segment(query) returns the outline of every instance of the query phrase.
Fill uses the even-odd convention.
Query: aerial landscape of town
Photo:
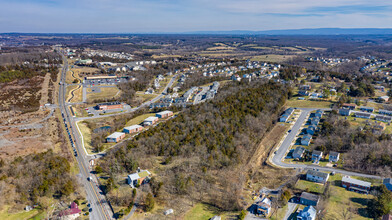
[[[364,220],[369,219],[392,220],[392,30],[384,25],[392,20],[388,12],[392,4],[376,0],[375,7],[361,0],[356,3],[346,0],[335,6],[299,0],[303,7],[292,6],[298,13],[287,9],[288,1],[245,0],[243,4],[230,0],[226,2],[195,0],[173,3],[161,0],[129,3],[119,0],[110,5],[105,1],[98,1],[93,6],[85,0],[79,2],[3,0],[0,4],[4,10],[4,19],[0,17],[0,219],[22,220],[26,219],[99,220],[118,219],[253,220],[260,219],[283,220]],[[66,15],[69,21],[57,18]],[[133,19],[132,23],[118,18]],[[85,11],[87,5],[92,8],[90,12]],[[78,10],[71,4],[80,4]],[[261,19],[269,24],[257,23]]]

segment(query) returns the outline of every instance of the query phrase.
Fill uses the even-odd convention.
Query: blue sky
[[[392,8],[392,1],[378,0],[248,0],[0,0],[0,32],[54,32],[63,33],[67,32],[82,33],[112,33],[169,32],[204,31],[245,30],[266,30],[331,27],[352,28],[368,27],[373,28],[392,28],[392,16],[389,12]]]

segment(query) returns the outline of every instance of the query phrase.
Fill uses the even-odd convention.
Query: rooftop
[[[342,182],[345,182],[358,185],[367,187],[371,187],[371,183],[369,182],[359,180],[351,178],[350,176],[345,176],[342,178]]]
[[[125,135],[125,133],[119,132],[114,132],[114,133],[108,136],[107,138],[111,138],[116,139],[122,136],[123,135]]]
[[[133,125],[126,127],[123,129],[131,130],[139,128],[142,128],[142,126],[138,125]]]
[[[311,193],[303,192],[302,191],[301,197],[302,199],[306,199],[308,200],[317,202],[319,200],[319,196]]]
[[[308,169],[307,174],[314,176],[321,177],[321,178],[325,179],[330,175],[327,173],[321,172],[314,170],[309,170]]]

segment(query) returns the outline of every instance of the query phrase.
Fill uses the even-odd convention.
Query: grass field
[[[217,208],[213,206],[206,204],[202,203],[198,203],[189,211],[185,214],[184,219],[187,220],[207,220],[217,215],[221,216],[222,220],[231,219],[237,219],[236,217],[240,213],[232,212],[223,212],[221,211]]]
[[[295,186],[295,188],[305,191],[309,190],[310,192],[319,193],[317,194],[322,194],[324,190],[325,186],[322,184],[320,184],[312,182],[305,180],[298,180],[298,181]]]
[[[128,126],[140,124],[142,122],[147,118],[151,116],[155,116],[155,113],[148,113],[150,114],[146,114],[138,116],[128,121],[126,125],[123,127],[127,127]]]
[[[7,206],[2,210],[0,212],[0,219],[9,220],[16,220],[35,219],[43,219],[44,217],[44,213],[40,212],[40,210],[36,209],[34,209],[28,212],[23,211],[16,213],[8,213],[8,211],[9,207]]]
[[[264,55],[256,56],[251,58],[252,61],[257,61],[274,62],[281,62],[294,57],[294,55],[284,55],[268,54],[269,55]]]
[[[101,99],[117,97],[121,94],[119,89],[116,87],[102,87],[100,88],[101,92],[97,93],[87,93],[87,99],[88,101],[92,101]],[[91,91],[90,87],[87,92],[91,92]]]
[[[136,91],[136,96],[141,100],[144,102],[152,99],[158,96],[157,94],[144,94],[144,92],[139,92],[141,91],[137,92]]]
[[[83,140],[84,146],[87,152],[90,154],[94,152],[93,149],[93,147],[91,145],[91,135],[92,131],[87,127],[87,125],[82,122],[78,122],[77,125],[79,128],[80,132],[83,137]]]
[[[327,101],[319,101],[301,100],[292,100],[294,99],[286,101],[286,105],[287,105],[291,107],[306,108],[331,108],[331,105],[334,103]]]

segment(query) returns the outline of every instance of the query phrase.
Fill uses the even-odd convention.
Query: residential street
[[[297,203],[293,203],[289,202],[288,204],[288,208],[286,212],[285,217],[284,216],[283,220],[289,220],[290,215],[292,214],[298,205]]]
[[[300,131],[300,129],[308,117],[311,111],[317,110],[313,108],[298,108],[302,110],[301,114],[293,126],[290,133],[286,137],[276,152],[276,153],[270,161],[271,161],[273,165],[283,168],[290,168],[307,170],[312,169],[316,169],[320,171],[334,172],[343,174],[344,175],[364,177],[369,178],[382,179],[382,177],[373,175],[366,174],[355,172],[347,171],[339,169],[327,167],[321,167],[317,165],[309,165],[298,163],[292,164],[284,163],[283,160],[290,146],[293,142],[295,140],[296,136]],[[322,110],[328,110],[327,108]]]

